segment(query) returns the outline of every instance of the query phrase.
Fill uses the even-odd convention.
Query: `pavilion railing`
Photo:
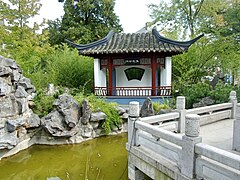
[[[172,88],[171,86],[160,86],[155,88],[149,87],[111,87],[113,88],[105,87],[95,87],[94,90],[95,95],[100,96],[171,96]]]

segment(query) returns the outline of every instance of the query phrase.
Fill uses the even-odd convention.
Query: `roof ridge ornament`
[[[202,34],[199,36],[191,40],[182,42],[180,41],[171,40],[171,39],[161,36],[160,34],[155,27],[152,30],[153,35],[155,36],[159,43],[160,42],[168,43],[179,46],[183,46],[187,48],[189,48],[189,46],[190,46],[199,39],[205,35],[203,34]]]
[[[97,46],[102,45],[108,42],[112,37],[114,33],[114,32],[112,29],[105,37],[99,40],[95,41],[91,43],[85,44],[86,45],[79,44],[79,45],[72,42],[66,39],[65,38],[65,42],[66,42],[76,48],[80,51],[82,51],[88,49],[93,48]]]

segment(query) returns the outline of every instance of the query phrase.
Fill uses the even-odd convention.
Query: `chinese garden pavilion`
[[[69,44],[78,49],[79,54],[89,56],[94,58],[94,93],[98,96],[104,96],[121,104],[126,104],[133,99],[137,100],[141,103],[146,97],[151,97],[153,100],[160,97],[167,97],[171,96],[171,87],[172,65],[171,57],[174,55],[180,54],[187,50],[191,45],[204,35],[199,36],[192,40],[183,42],[171,40],[160,35],[154,27],[151,32],[135,33],[129,34],[121,33],[117,33],[110,31],[106,37],[97,41],[83,45],[79,45],[66,40]]]

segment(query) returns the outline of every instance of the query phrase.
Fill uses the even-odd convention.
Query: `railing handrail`
[[[186,110],[186,113],[189,114],[200,114],[214,111],[221,110],[225,109],[232,108],[232,103],[221,103],[223,104],[219,104],[207,106],[196,108]]]
[[[162,122],[167,120],[171,120],[179,118],[180,114],[179,116],[179,112],[173,112],[171,113],[163,114],[151,116],[140,118],[139,119],[140,121],[151,124],[152,123],[158,122]]]
[[[155,126],[149,124],[145,122],[140,121],[136,121],[135,126],[136,129],[139,129],[144,131],[156,137],[157,138],[161,138],[175,144],[179,146],[182,146],[182,135],[173,133],[173,132],[159,128]]]
[[[203,143],[199,143],[195,145],[195,152],[196,154],[204,156],[210,159],[215,160],[215,161],[231,167],[235,169],[240,170],[240,156],[236,154],[220,149]]]

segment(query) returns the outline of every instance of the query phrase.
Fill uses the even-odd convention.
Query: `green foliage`
[[[122,121],[116,109],[117,105],[116,103],[111,103],[107,102],[103,99],[97,97],[92,94],[93,95],[88,96],[87,98],[93,111],[95,112],[100,111],[104,112],[107,116],[107,117],[102,125],[102,126],[104,129],[106,134],[109,134],[114,127],[118,127],[121,125]]]
[[[45,116],[46,115],[52,111],[54,109],[53,104],[53,103],[55,99],[53,96],[48,96],[42,91],[38,91],[38,92],[35,98],[34,99],[35,107],[33,107],[33,112],[37,114],[41,117]]]
[[[189,86],[196,83],[200,82],[202,77],[205,76],[209,75],[208,72],[209,69],[214,69],[214,68],[219,66],[219,65],[214,58],[218,53],[219,52],[218,48],[217,43],[213,44],[207,39],[203,37],[200,41],[193,45],[189,48],[188,52],[173,57],[173,75],[172,73],[174,89],[177,90],[182,89],[185,85]]]
[[[210,91],[211,91],[211,86],[207,84],[203,83],[198,83],[190,86],[186,86],[181,90],[179,91],[182,91],[182,96],[183,94],[186,98],[186,107],[187,109],[192,108],[192,106],[193,104],[198,102],[203,98],[208,96]]]
[[[0,2],[0,20],[4,20],[4,24],[0,26],[0,44],[5,44],[5,48],[3,49],[0,48],[0,54],[13,59],[18,63],[23,70],[23,74],[27,77],[32,78],[37,87],[41,87],[46,84],[41,80],[47,77],[46,76],[38,80],[39,75],[43,74],[44,72],[42,68],[44,66],[46,57],[48,54],[52,54],[53,48],[47,43],[48,35],[44,33],[39,35],[37,32],[44,23],[40,24],[34,23],[33,27],[29,27],[29,20],[39,13],[41,5],[39,0],[10,0],[8,1]]]
[[[122,120],[120,117],[116,108],[118,105],[116,103],[112,103],[108,102],[103,98],[97,97],[96,96],[92,94],[88,96],[84,95],[84,93],[82,92],[77,92],[76,94],[76,90],[74,90],[75,92],[74,99],[80,104],[82,104],[82,102],[86,97],[88,101],[93,112],[100,112],[98,111],[104,112],[107,116],[107,117],[101,126],[104,130],[106,134],[109,134],[114,127],[118,127],[121,125],[122,121]]]
[[[166,100],[163,102],[165,103],[153,102],[153,108],[155,113],[161,112],[159,111],[162,109],[168,110],[171,109],[169,103],[169,102],[170,101]]]
[[[184,88],[182,86],[194,84],[198,83],[203,76],[209,75],[209,71],[213,76],[215,68],[220,67],[223,73],[231,73],[235,78],[238,74],[240,63],[240,53],[239,42],[240,36],[239,31],[240,13],[240,2],[233,0],[223,1],[225,0],[177,0],[161,0],[158,6],[153,4],[149,5],[150,10],[153,21],[149,25],[157,24],[163,34],[172,38],[181,39],[185,39],[189,34],[192,37],[199,33],[206,33],[207,35],[190,48],[188,52],[173,58],[173,85],[176,90]]]
[[[233,86],[229,85],[225,85],[221,83],[218,83],[215,88],[216,89],[212,90],[209,94],[211,98],[212,96],[212,99],[214,99],[216,104],[218,104],[222,103],[227,102],[229,101],[229,97],[230,93],[233,89]]]
[[[64,44],[63,49],[59,49],[55,51],[55,53],[49,56],[47,61],[49,62],[46,72],[47,73],[49,77],[48,79],[55,85],[72,88],[77,88],[84,89],[86,94],[92,92],[93,88],[93,59],[91,58],[86,57],[82,56],[79,56],[77,50],[72,50],[70,49],[65,45]]]
[[[180,33],[177,35],[180,35],[183,30],[184,33],[182,34],[186,35],[190,32],[192,37],[194,35],[199,22],[199,18],[201,10],[204,0],[172,0],[168,1],[164,0],[160,0],[159,5],[150,4],[149,6],[151,14],[153,21],[151,24],[160,24],[166,32]]]
[[[214,100],[214,104],[218,104],[222,103],[229,102],[229,98],[230,92],[234,90],[235,91],[237,92],[237,97],[239,101],[240,99],[240,87],[234,86],[233,86],[229,84],[218,83],[214,89],[211,85],[204,83],[199,83],[189,86],[184,86],[184,88],[180,90],[180,93],[178,94],[174,94],[176,95],[175,97],[179,95],[182,95],[186,97],[186,107],[187,109],[192,108],[192,105],[201,101],[202,98],[207,97],[211,97],[212,100]]]
[[[62,20],[57,19],[56,21],[49,21],[48,23],[49,27],[47,29],[49,32],[51,37],[50,42],[52,44],[59,44],[63,43],[65,39],[77,42],[83,44],[91,42],[99,39],[105,37],[107,33],[111,30],[122,31],[121,25],[119,25],[119,20],[114,11],[115,0],[94,0],[96,1],[88,0],[82,0],[78,2],[74,2],[71,0],[66,0],[64,4],[64,9],[65,13]]]

